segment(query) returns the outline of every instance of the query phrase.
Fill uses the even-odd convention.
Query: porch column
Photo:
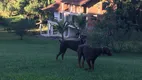
[[[47,35],[50,36],[50,26],[51,26],[49,22],[48,21],[48,26],[46,27],[48,27],[47,31]]]
[[[39,25],[40,33],[41,35],[42,33],[42,24]]]
[[[75,5],[73,5],[73,11],[71,12],[75,13]]]
[[[63,13],[63,19],[65,23],[67,17],[67,13]]]
[[[72,12],[72,5],[70,5],[70,12]]]
[[[53,35],[53,26],[50,26],[51,30],[50,28],[50,34]]]
[[[84,12],[82,10],[82,6],[80,6],[80,13]]]
[[[61,3],[61,6],[63,12],[64,10],[64,3]]]
[[[81,13],[81,6],[79,6],[79,13]]]
[[[71,34],[70,28],[68,28],[68,33],[67,37],[70,37],[70,32]]]
[[[86,12],[88,15],[89,10],[87,6],[86,8]]]

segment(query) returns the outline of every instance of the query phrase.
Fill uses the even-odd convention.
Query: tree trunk
[[[23,40],[23,36],[20,36],[20,40]]]

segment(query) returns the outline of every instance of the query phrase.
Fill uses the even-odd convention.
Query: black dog
[[[64,55],[67,49],[69,48],[75,51],[77,51],[79,45],[84,44],[86,40],[86,36],[85,35],[81,35],[79,40],[60,40],[60,50],[56,57],[56,61],[61,54],[62,54],[62,61],[64,59]]]
[[[102,54],[108,54],[106,55],[111,56],[112,55],[110,49],[106,47],[100,48],[93,48],[88,45],[84,44],[79,46],[77,51],[78,53],[78,61],[79,67],[83,67],[84,65],[84,61],[86,58],[86,61],[89,67],[89,69],[94,69],[94,65],[95,61],[99,55],[100,56]],[[82,66],[81,66],[80,62],[82,57],[83,57]]]

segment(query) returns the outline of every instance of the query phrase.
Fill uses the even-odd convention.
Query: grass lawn
[[[142,80],[142,54],[129,53],[113,54],[114,55],[110,57],[108,56],[101,56],[96,60],[95,69],[93,72],[89,72],[84,70],[85,69],[79,69],[77,66],[77,55],[74,51],[68,50],[65,56],[65,58],[62,62],[61,57],[57,62],[55,59],[57,52],[58,54],[59,42],[55,40],[39,39],[35,37],[27,37],[26,36],[24,40],[17,40],[17,37],[13,36],[13,34],[1,33],[0,34],[0,80]],[[85,64],[86,66],[84,67],[89,67]]]

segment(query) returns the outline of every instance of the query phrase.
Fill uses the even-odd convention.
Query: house
[[[55,0],[55,3],[52,4],[44,8],[41,9],[44,11],[50,11],[53,17],[47,20],[48,22],[48,29],[47,34],[43,34],[49,36],[60,36],[59,31],[58,33],[56,29],[53,29],[55,28],[51,25],[57,25],[57,23],[52,20],[55,19],[59,21],[63,20],[66,21],[73,21],[75,16],[82,14],[86,15],[86,19],[88,20],[87,25],[87,27],[92,27],[94,24],[95,23],[91,20],[93,16],[96,17],[100,15],[102,15],[106,12],[105,8],[107,7],[108,3],[111,3],[108,5],[112,5],[113,1],[114,0],[100,0],[102,1],[98,0]],[[64,36],[67,37],[71,37],[75,36],[76,32],[74,27],[70,25],[68,26],[68,30],[65,31]]]

